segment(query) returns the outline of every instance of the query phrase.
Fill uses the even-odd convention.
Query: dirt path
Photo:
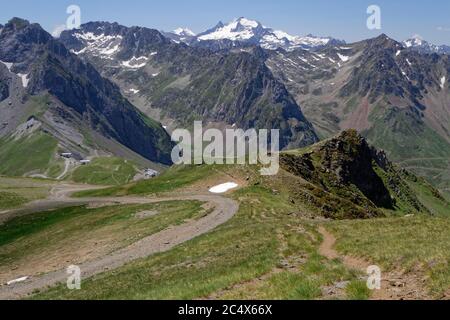
[[[182,225],[171,227],[141,240],[123,249],[104,257],[78,265],[82,272],[82,280],[100,273],[118,268],[134,260],[147,257],[157,253],[168,251],[176,246],[209,232],[228,221],[237,213],[239,206],[237,202],[231,199],[216,195],[207,194],[189,195],[180,195],[171,197],[157,198],[133,197],[103,198],[94,198],[72,199],[68,198],[70,193],[88,187],[84,186],[61,185],[54,190],[48,200],[35,202],[29,205],[26,211],[15,212],[14,215],[42,211],[43,208],[50,209],[58,208],[62,205],[85,204],[93,205],[104,203],[135,204],[148,204],[169,201],[192,201],[196,200],[210,204],[215,209],[209,215],[194,221],[189,221]],[[26,296],[36,290],[57,285],[66,281],[68,276],[65,270],[59,270],[38,277],[34,277],[14,285],[0,287],[0,299],[18,299]]]
[[[65,159],[65,166],[63,172],[55,179],[58,180],[62,180],[62,179],[68,172],[73,160],[69,159]]]
[[[387,273],[382,273],[382,278],[381,289],[373,292],[371,299],[374,300],[419,300],[430,299],[429,295],[426,289],[425,279],[421,273],[405,273],[399,270],[395,270]],[[367,268],[373,264],[363,259],[349,256],[341,256],[334,248],[337,239],[322,226],[318,230],[324,239],[319,249],[319,253],[323,256],[331,260],[337,259],[341,259],[343,263],[347,268],[357,270],[365,274],[367,273]]]

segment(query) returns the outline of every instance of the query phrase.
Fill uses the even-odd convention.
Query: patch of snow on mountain
[[[173,33],[179,36],[190,36],[192,37],[196,35],[194,32],[187,28],[178,28],[174,30]]]
[[[11,72],[11,69],[13,65],[13,63],[11,63],[5,62],[0,60],[0,62],[6,66],[9,72]]]
[[[446,78],[444,75],[441,79],[441,84],[440,85],[441,89],[444,89],[446,80]]]
[[[103,49],[99,51],[100,54],[104,56],[110,56],[114,54],[119,51],[120,47],[119,48],[119,44],[114,45],[112,44],[111,43],[108,47]]]
[[[409,48],[415,46],[421,46],[423,44],[422,40],[418,39],[409,39],[411,40],[406,40],[404,43],[407,48]]]
[[[18,73],[20,74],[17,74],[21,79],[23,87],[26,88],[27,88],[30,80],[28,77],[28,74],[24,74]]]
[[[294,44],[301,45],[316,46],[320,46],[328,44],[330,41],[330,39],[328,38],[323,38],[311,36],[308,36],[304,37],[295,37]]]
[[[410,79],[406,73],[402,70],[401,69],[402,75],[403,75],[408,79],[406,80],[410,81]]]
[[[138,69],[143,67],[147,64],[148,58],[144,56],[140,57],[132,57],[130,60],[122,62],[122,66],[132,69]]]
[[[246,27],[255,28],[257,28],[260,24],[257,22],[253,20],[251,20],[244,18],[240,18],[239,20],[240,24]]]
[[[310,62],[306,59],[302,57],[299,57],[299,59],[305,63],[309,63]]]
[[[346,62],[350,60],[350,57],[348,56],[342,55],[338,53],[337,52],[338,57],[344,62]]]
[[[92,32],[85,32],[81,33],[76,33],[75,36],[78,39],[86,46],[84,49],[73,53],[80,54],[88,51],[95,55],[100,56],[104,58],[110,58],[120,50],[120,45],[122,41],[122,36],[118,35],[109,35],[101,34],[97,35]]]
[[[132,88],[128,90],[130,91],[130,92],[134,94],[136,94],[140,92],[141,91],[133,88]]]
[[[73,54],[78,55],[85,53],[87,51],[87,47],[83,48],[83,49],[79,51],[71,50],[71,51]]]
[[[292,36],[287,33],[283,31],[277,30],[273,30],[272,32],[274,36],[278,39],[287,39],[289,41],[295,41],[296,39],[296,37]]]

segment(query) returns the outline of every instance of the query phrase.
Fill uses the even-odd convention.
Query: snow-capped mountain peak
[[[404,45],[408,48],[410,47],[421,46],[425,43],[427,43],[422,37],[418,35],[414,35],[412,38],[405,41],[404,40]]]
[[[225,40],[247,44],[259,45],[264,48],[274,50],[280,48],[290,51],[299,48],[308,49],[326,45],[332,41],[332,38],[317,37],[310,35],[302,37],[291,35],[283,31],[273,29],[266,27],[257,21],[241,17],[232,21],[228,24],[224,24],[220,22],[217,26],[202,33],[197,36],[197,41],[216,41]],[[336,42],[343,43],[341,40]]]
[[[450,52],[450,47],[445,45],[440,46],[438,45],[432,44],[424,40],[421,36],[415,34],[412,38],[404,41],[403,40],[403,44],[406,48],[410,48],[417,51],[425,53],[432,53],[449,54]]]
[[[196,34],[188,28],[181,28],[181,27],[174,30],[173,33],[179,36],[185,36],[192,37],[196,36]]]
[[[248,40],[254,37],[258,34],[258,30],[262,29],[263,27],[259,22],[241,17],[242,18],[235,19],[231,22],[225,25],[223,23],[219,23],[216,27],[198,36],[198,40],[202,41],[211,40],[222,40],[243,41]]]

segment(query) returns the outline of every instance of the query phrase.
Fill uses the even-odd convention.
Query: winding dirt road
[[[93,188],[88,186],[59,185],[53,190],[49,199],[34,202],[28,205],[24,209],[12,211],[0,216],[0,224],[11,217],[69,206],[86,204],[97,205],[113,203],[122,204],[148,204],[169,201],[190,201],[194,200],[209,203],[214,209],[211,213],[200,219],[188,222],[182,225],[170,227],[111,254],[79,265],[82,273],[82,280],[100,273],[118,268],[132,261],[150,256],[156,253],[166,252],[176,246],[209,232],[228,221],[237,213],[239,206],[237,202],[231,199],[216,195],[208,194],[194,194],[160,198],[131,197],[97,198],[87,198],[73,199],[69,197],[72,192]],[[0,287],[0,299],[20,299],[39,289],[50,287],[67,281],[68,275],[64,269],[36,277],[32,277],[23,282],[17,283],[9,286],[5,285]]]

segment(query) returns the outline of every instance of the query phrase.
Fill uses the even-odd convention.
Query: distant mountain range
[[[171,41],[156,30],[138,27],[129,28],[116,24],[95,22],[82,25],[79,30],[66,31],[61,34],[60,41],[74,53],[96,66],[104,76],[116,82],[128,98],[144,112],[171,127],[171,124],[191,127],[194,120],[202,120],[218,127],[234,126],[245,129],[281,128],[281,148],[305,146],[318,141],[312,125],[305,119],[300,108],[281,81],[275,78],[265,64],[263,57],[266,53],[261,48],[258,54],[243,51],[231,52],[216,52],[201,48]]]
[[[214,27],[206,31],[196,35],[187,28],[180,28],[170,33],[165,33],[168,37],[177,42],[183,42],[190,45],[213,48],[230,48],[239,46],[254,45],[258,45],[265,49],[272,50],[282,48],[289,51],[300,48],[307,49],[322,47],[326,45],[334,44],[338,45],[346,42],[329,37],[317,37],[312,35],[302,36],[293,36],[285,32],[273,29],[263,26],[260,22],[242,17],[232,21],[227,24],[220,22]]]
[[[63,32],[60,39],[69,49],[96,66],[103,75],[118,84],[126,96],[145,113],[170,126],[188,125],[195,119],[201,119],[216,127],[237,126],[243,128],[282,128],[282,147],[289,148],[307,145],[321,138],[329,138],[344,129],[356,128],[378,147],[386,150],[390,157],[421,174],[429,177],[435,184],[444,189],[450,187],[450,179],[446,179],[450,149],[450,129],[449,56],[438,53],[424,52],[415,45],[407,46],[384,35],[352,44],[328,38],[284,36],[285,41],[277,42],[270,35],[283,35],[252,20],[240,18],[226,25],[221,23],[211,29],[196,35],[186,28],[180,28],[175,33],[165,34],[146,28],[130,28],[108,23],[87,23],[77,30]],[[429,175],[422,163],[408,162],[412,159],[441,159],[435,170],[441,174]]]
[[[306,146],[350,128],[355,128],[377,147],[385,150],[391,159],[427,178],[442,190],[450,190],[450,59],[443,48],[430,45],[418,38],[399,43],[385,35],[349,44],[330,38],[291,36],[264,26],[253,20],[239,18],[226,25],[221,23],[211,29],[196,35],[187,28],[181,28],[170,34],[142,27],[128,27],[106,22],[90,22],[75,30],[64,31],[58,40],[54,40],[38,26],[16,19],[6,25],[0,33],[0,83],[1,119],[6,119],[0,134],[9,137],[32,115],[41,121],[50,113],[56,121],[46,131],[63,132],[59,123],[74,118],[68,126],[81,137],[87,133],[99,135],[152,160],[167,162],[168,137],[159,121],[169,130],[182,126],[190,128],[194,120],[203,120],[210,127],[222,129],[230,127],[249,128],[277,128],[281,130],[281,146],[286,149]],[[28,111],[20,118],[14,113],[25,109],[20,106],[35,96],[43,96],[44,92],[49,93],[55,107],[45,108],[46,112]]]
[[[428,42],[424,40],[419,36],[415,36],[403,42],[403,44],[405,47],[414,49],[423,53],[431,53],[446,54],[450,54],[450,46],[444,45],[435,45]]]
[[[214,27],[197,35],[188,28],[179,28],[171,32],[162,32],[165,36],[178,43],[182,42],[192,46],[201,46],[216,49],[239,47],[250,45],[258,45],[265,49],[274,50],[281,48],[290,51],[301,48],[307,50],[321,48],[328,45],[343,45],[347,42],[330,37],[318,37],[310,34],[306,36],[301,36],[291,35],[283,31],[273,29],[265,26],[257,21],[241,17],[232,21],[227,24],[220,22]],[[435,45],[426,41],[416,34],[411,38],[402,42],[403,46],[425,53],[450,54],[450,46],[444,45]]]

